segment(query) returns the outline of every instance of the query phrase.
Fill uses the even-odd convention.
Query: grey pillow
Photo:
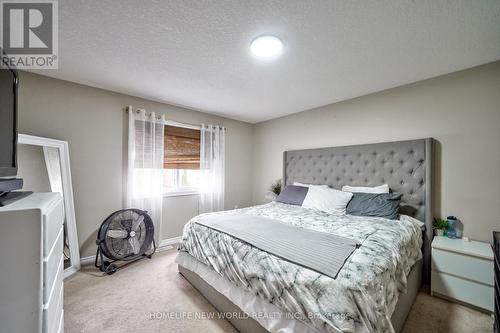
[[[307,187],[291,185],[287,185],[281,192],[280,194],[276,199],[277,202],[293,205],[302,205],[307,193],[309,188]]]
[[[346,214],[361,216],[366,216],[383,217],[389,219],[397,219],[402,195],[397,193],[381,193],[377,194],[373,193],[353,193],[353,197],[346,207]]]

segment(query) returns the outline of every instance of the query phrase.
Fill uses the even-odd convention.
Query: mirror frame
[[[64,205],[66,218],[66,226],[69,250],[70,250],[70,266],[64,270],[64,278],[66,278],[79,270],[81,266],[80,259],[79,245],[78,241],[76,223],[72,183],[71,174],[69,152],[68,142],[54,139],[29,135],[23,134],[18,134],[18,140],[17,144],[23,144],[47,147],[57,148],[59,153],[61,172]]]

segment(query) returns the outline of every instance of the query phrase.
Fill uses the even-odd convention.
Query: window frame
[[[179,196],[196,195],[200,195],[200,189],[192,187],[185,187],[177,188],[171,191],[166,191],[163,185],[163,197],[174,197]],[[171,126],[185,128],[189,129],[198,130],[201,132],[201,125],[195,125],[178,122],[170,120],[166,120],[164,123],[164,126]],[[173,170],[177,170],[177,181],[179,178],[179,171],[184,169],[170,169]],[[168,169],[163,169],[166,170]]]

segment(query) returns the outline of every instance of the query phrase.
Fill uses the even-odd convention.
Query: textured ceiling
[[[170,103],[249,122],[258,122],[494,61],[500,59],[500,0],[351,0],[215,1],[93,0],[77,1],[59,0],[59,70],[42,70],[37,73],[158,101]],[[260,34],[273,34],[284,40],[284,53],[278,60],[268,61],[254,60],[249,51],[249,43]]]

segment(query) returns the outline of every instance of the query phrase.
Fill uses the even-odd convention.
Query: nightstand
[[[431,294],[461,301],[486,310],[492,312],[494,311],[494,275],[493,252],[490,244],[476,241],[464,241],[461,239],[450,239],[446,237],[435,236],[432,245]]]

